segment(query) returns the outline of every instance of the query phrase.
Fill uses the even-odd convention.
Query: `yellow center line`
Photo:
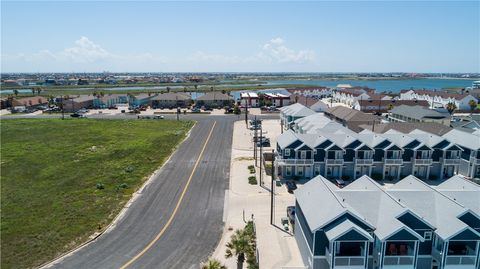
[[[210,139],[216,124],[216,120],[211,129],[203,147],[197,160],[190,175],[177,203],[170,217],[162,229],[148,245],[143,249],[135,256],[122,266],[121,265],[120,269],[125,269],[133,263],[148,251],[161,237],[165,232],[170,225],[174,218],[180,206],[187,191],[194,174],[201,159],[208,143]]]

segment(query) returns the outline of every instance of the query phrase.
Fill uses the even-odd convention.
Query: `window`
[[[365,254],[365,242],[336,242],[335,252],[335,256],[364,256]]]
[[[335,151],[335,159],[342,159],[343,157],[343,152],[341,151]]]
[[[400,241],[396,242],[387,242],[387,246],[385,250],[386,251],[385,255],[388,256],[413,256],[414,254],[415,246],[415,242],[413,241]]]
[[[285,149],[284,152],[284,156],[290,156],[290,149]]]
[[[301,151],[300,154],[300,158],[302,159],[306,159],[306,154],[307,156],[306,152],[307,153],[306,151]]]
[[[430,231],[426,232],[424,232],[424,239],[428,241],[432,240],[432,232]]]

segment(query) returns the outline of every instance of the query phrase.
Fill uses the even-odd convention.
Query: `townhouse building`
[[[310,97],[321,98],[325,98],[331,96],[333,92],[333,88],[321,87],[319,88],[301,88],[287,89],[288,91],[294,95],[300,95]]]
[[[258,94],[254,92],[243,92],[241,93],[240,94],[240,103],[242,107],[247,107],[245,106],[252,107],[257,107],[261,106],[259,104],[260,102]]]
[[[290,129],[293,125],[294,121],[301,118],[314,114],[315,114],[315,112],[309,108],[301,104],[297,103],[295,103],[295,104],[280,108],[280,118],[282,129],[282,130],[286,130]]]
[[[475,171],[479,169],[475,158],[474,166],[470,167],[473,156],[477,157],[478,149],[472,149],[465,155],[465,149],[444,136],[440,136],[419,130],[414,130],[407,134],[392,130],[379,134],[367,130],[357,133],[334,122],[330,122],[321,116],[313,115],[293,122],[292,129],[287,130],[277,138],[275,167],[277,175],[281,178],[288,179],[303,178],[307,179],[320,175],[332,179],[354,180],[364,175],[370,176],[377,180],[397,180],[411,174],[422,179],[443,179],[458,174],[471,177],[477,175]],[[478,146],[474,144],[470,148]],[[464,146],[469,143],[465,142]]]
[[[479,269],[480,258],[480,212],[478,204],[480,195],[480,187],[459,177],[452,177],[436,188],[427,185],[412,175],[386,189],[367,176],[363,176],[356,181],[341,189],[322,176],[318,176],[295,191],[295,205],[296,211],[294,233],[303,261],[307,268],[320,269],[399,269]]]
[[[367,88],[361,87],[353,87],[351,88],[340,88],[333,92],[332,95],[333,100],[344,104],[350,107],[354,106],[355,103],[360,100],[389,100],[393,98],[387,95],[376,94],[374,89]]]
[[[157,95],[151,98],[151,103],[153,108],[175,108],[180,107],[184,108],[190,104],[192,99],[190,95],[186,93],[182,93],[176,92],[178,93],[165,93]]]
[[[429,107],[429,103],[424,100],[419,101],[417,100],[399,100],[391,99],[387,100],[377,99],[370,99],[366,100],[356,100],[353,105],[353,109],[359,110],[366,113],[374,113],[372,112],[381,113],[385,113],[394,108],[402,105],[409,106],[421,106],[427,108]]]
[[[443,137],[455,143],[462,149],[460,161],[459,170],[460,174],[464,175],[471,178],[480,178],[480,135],[477,134],[464,132],[456,129],[454,129],[449,132],[443,135]]]
[[[403,90],[400,94],[400,100],[424,100],[428,101],[431,107],[441,107],[445,108],[450,103],[454,103],[459,110],[470,111],[470,107],[469,102],[472,100],[478,102],[476,98],[468,93],[454,93],[443,91],[421,90]]]
[[[264,93],[263,96],[265,102],[269,102],[272,106],[279,107],[287,106],[291,103],[291,99],[289,95],[287,95],[280,93]]]

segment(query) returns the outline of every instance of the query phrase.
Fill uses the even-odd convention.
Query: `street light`
[[[273,225],[274,225],[274,190],[275,172],[275,168],[274,164],[275,158],[274,151],[272,148],[272,158],[271,177],[271,205],[270,224]]]

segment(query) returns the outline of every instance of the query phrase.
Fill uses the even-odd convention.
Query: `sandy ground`
[[[0,115],[7,115],[12,113],[8,110],[6,109],[1,109],[0,111]]]
[[[237,121],[234,126],[230,180],[230,188],[227,192],[224,214],[225,228],[221,241],[212,256],[221,261],[229,268],[236,268],[236,258],[227,259],[224,257],[226,249],[225,245],[229,240],[235,229],[242,229],[245,225],[244,220],[254,219],[257,231],[257,242],[259,253],[260,268],[304,268],[296,242],[290,231],[285,231],[281,228],[281,218],[286,216],[286,207],[294,204],[294,195],[287,193],[285,186],[275,187],[275,213],[274,222],[276,226],[270,224],[270,190],[271,178],[264,175],[264,186],[248,184],[248,177],[251,176],[247,167],[254,164],[253,155],[253,145],[252,141],[253,131],[246,129],[244,121]],[[264,135],[271,139],[271,145],[275,146],[276,138],[280,133],[280,125],[279,120],[269,120],[263,122]],[[256,170],[257,181],[259,179],[259,168],[257,165]],[[271,147],[265,148],[265,152],[271,152]]]

